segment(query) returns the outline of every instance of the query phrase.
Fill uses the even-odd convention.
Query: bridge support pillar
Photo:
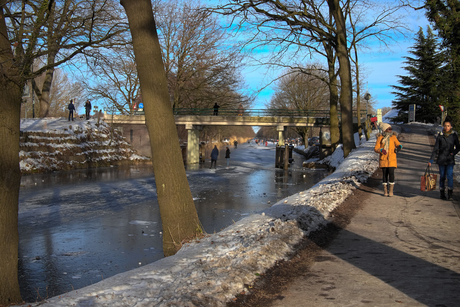
[[[186,163],[187,165],[199,163],[199,132],[202,128],[202,126],[187,124],[186,129],[188,133],[187,154],[187,161]]]
[[[284,126],[277,126],[278,136],[279,141],[278,144],[279,146],[283,146],[285,145],[284,132],[286,127]]]

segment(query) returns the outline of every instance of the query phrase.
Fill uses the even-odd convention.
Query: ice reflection
[[[19,231],[20,235],[19,266],[21,293],[26,301],[31,302],[83,287],[111,276],[163,258],[162,248],[161,223],[151,166],[138,167],[119,167],[23,176],[20,197]],[[266,148],[253,151],[243,151],[239,148],[232,151],[231,169],[225,169],[225,159],[218,159],[217,171],[207,169],[202,165],[195,170],[188,170],[187,175],[199,217],[207,233],[216,232],[250,214],[271,206],[285,197],[307,189],[326,176],[325,172],[302,170],[300,157],[289,170],[278,170],[273,167],[274,149]]]

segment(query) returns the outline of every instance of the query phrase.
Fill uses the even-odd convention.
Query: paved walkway
[[[439,199],[439,191],[421,192],[419,186],[420,179],[431,152],[430,140],[426,128],[413,125],[405,125],[400,138],[404,148],[398,156],[398,165],[394,197],[384,197],[380,187],[370,193],[362,210],[358,212],[346,229],[342,230],[333,243],[316,258],[317,260],[306,275],[295,279],[271,307],[306,306],[460,306],[460,226],[459,209],[460,189],[454,190],[454,201],[444,201]]]

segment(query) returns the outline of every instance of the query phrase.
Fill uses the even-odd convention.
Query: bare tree
[[[410,31],[404,21],[406,17],[399,13],[406,6],[401,3],[374,2],[370,1],[355,0],[350,2],[347,13],[349,28],[349,48],[350,58],[354,66],[354,78],[355,82],[354,91],[356,94],[356,110],[358,110],[358,125],[360,135],[361,133],[361,100],[363,95],[361,89],[361,82],[359,58],[359,49],[363,49],[367,47],[365,42],[375,43],[377,42],[385,48],[389,48],[389,42],[395,41],[395,37],[405,36],[405,31]]]
[[[217,18],[205,11],[199,3],[192,1],[179,1],[175,3],[157,1],[155,7],[155,18],[158,24],[158,28],[162,49],[163,58],[168,79],[169,89],[173,108],[210,108],[216,101],[223,108],[235,108],[240,102],[247,107],[253,99],[242,94],[244,86],[243,78],[240,71],[243,64],[243,55],[238,48],[230,34],[222,29]]]
[[[302,72],[295,70],[288,74],[283,73],[283,77],[278,81],[277,86],[268,106],[271,109],[291,109],[308,111],[309,110],[329,110],[329,89],[328,84],[321,80],[328,78],[324,70],[319,70],[314,66],[303,68]],[[307,144],[306,140],[310,127],[296,127],[295,130],[303,139],[303,143]]]
[[[180,247],[181,242],[187,238],[192,238],[203,231],[197,214],[183,164],[179,141],[170,102],[166,76],[161,55],[161,51],[151,4],[149,0],[120,0],[127,14],[133,42],[134,51],[141,88],[149,133],[151,142],[153,166],[157,190],[157,196],[162,220],[163,234],[163,248],[165,256],[175,254]]]
[[[337,86],[334,66],[336,57],[339,63],[338,75],[340,76],[340,93],[339,100],[342,118],[342,138],[344,146],[344,153],[346,157],[354,146],[353,138],[352,111],[352,88],[351,69],[348,56],[346,22],[344,13],[347,9],[347,2],[343,4],[338,0],[322,1],[315,1],[305,0],[298,3],[271,0],[259,1],[244,0],[223,5],[213,10],[227,15],[231,15],[241,19],[241,25],[251,24],[257,26],[257,35],[263,31],[267,37],[273,37],[273,33],[278,34],[279,49],[289,48],[291,42],[301,50],[302,44],[304,52],[314,51],[324,46],[328,57],[329,71],[333,78],[330,83],[332,87]],[[332,104],[336,102],[332,98],[331,100],[331,126],[338,132],[338,121],[336,107]],[[335,89],[331,88],[331,98],[335,93]],[[335,138],[335,132],[330,135]]]
[[[50,91],[55,68],[69,61],[79,55],[92,56],[97,55],[97,48],[106,47],[126,43],[122,36],[128,28],[117,8],[118,4],[113,0],[106,0],[84,1],[69,0],[57,1],[23,0],[10,2],[4,8],[6,13],[9,37],[15,48],[14,53],[15,59],[18,64],[20,73],[24,79],[33,79],[41,74],[45,74],[45,79],[41,87],[33,82],[33,88],[40,102],[41,117],[48,116],[50,101]],[[34,61],[39,58],[44,59],[45,64],[36,71],[32,71]]]
[[[68,77],[68,76],[63,70],[58,68],[55,71],[50,91],[50,95],[49,116],[54,117],[58,117],[67,116],[68,112],[67,107],[69,103],[70,99],[74,99],[76,110],[83,105],[83,99],[85,91],[81,84],[78,82],[71,82]],[[32,98],[28,98],[28,102],[21,105],[21,115],[28,118],[32,118],[32,108],[31,106]],[[41,87],[45,79],[45,75],[43,74],[33,79],[38,87]],[[35,112],[40,113],[40,104],[34,107]]]
[[[255,48],[261,47],[266,48],[271,45],[276,52],[276,56],[264,64],[280,65],[284,56],[289,55],[289,67],[296,67],[294,59],[303,59],[314,54],[320,54],[326,57],[328,65],[328,71],[330,79],[331,131],[331,139],[333,146],[338,139],[337,99],[338,99],[342,118],[342,134],[345,157],[354,146],[352,123],[352,103],[353,99],[351,69],[349,54],[350,35],[349,30],[350,24],[347,19],[351,12],[357,8],[358,4],[364,7],[377,6],[378,1],[350,0],[341,1],[337,0],[322,1],[304,0],[297,2],[270,0],[243,0],[221,5],[212,10],[219,13],[233,16],[245,30],[249,27],[255,29],[254,35],[248,42]],[[388,6],[373,20],[367,18],[365,24],[360,23],[355,42],[358,38],[362,40],[370,36],[374,35],[385,44],[385,40],[397,26],[391,25],[391,21],[397,19],[391,15],[401,6],[397,5],[393,8]],[[338,72],[334,67],[337,60],[339,64]],[[337,88],[340,87],[340,96]]]
[[[98,60],[89,63],[90,73],[92,78],[86,78],[82,81],[87,89],[88,93],[95,99],[101,99],[106,106],[113,106],[122,114],[132,114],[135,100],[140,94],[140,87],[134,55],[131,44],[123,47],[114,49],[103,56],[98,57]]]
[[[85,90],[81,83],[77,82],[73,82],[69,79],[68,75],[63,70],[58,68],[55,71],[51,88],[50,93],[50,99],[49,116],[56,117],[68,116],[68,111],[67,109],[70,99],[74,99],[76,109],[82,107],[85,101]]]

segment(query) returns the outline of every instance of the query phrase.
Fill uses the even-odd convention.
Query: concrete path
[[[398,156],[398,165],[394,197],[384,197],[381,186],[371,192],[362,210],[358,212],[346,229],[342,230],[332,244],[317,257],[315,263],[305,275],[294,280],[271,306],[276,307],[306,306],[460,306],[460,224],[459,211],[460,187],[454,193],[454,201],[444,201],[439,199],[439,191],[420,192],[420,177],[423,173],[432,150],[431,144],[433,137],[429,136],[425,127],[405,124],[400,139],[404,149]],[[433,169],[437,174],[437,165]]]

